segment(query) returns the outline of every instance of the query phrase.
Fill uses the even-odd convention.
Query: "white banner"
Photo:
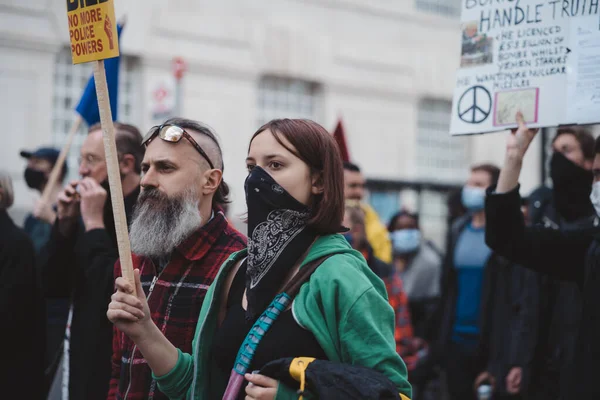
[[[600,122],[600,0],[463,0],[461,62],[457,75],[451,122],[451,134],[455,135],[493,132],[515,127],[515,115],[518,110],[522,111],[530,127],[544,127],[568,124],[587,124]]]

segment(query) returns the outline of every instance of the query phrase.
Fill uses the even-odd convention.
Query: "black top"
[[[317,359],[326,360],[326,355],[313,334],[309,331],[299,326],[290,310],[283,311],[264,336],[256,351],[248,372],[259,370],[268,363],[281,358],[292,357],[313,357]],[[245,311],[241,305],[245,288],[246,262],[242,264],[233,280],[227,302],[227,309],[225,317],[215,336],[215,340],[213,344],[213,353],[217,366],[228,374],[231,372],[239,349],[255,321],[247,321]]]
[[[69,237],[62,236],[56,221],[49,241],[42,252],[42,280],[46,298],[72,298],[73,312],[71,327],[69,382],[69,397],[73,399],[103,400],[107,398],[111,376],[112,336],[112,325],[106,317],[106,311],[114,291],[114,265],[118,257],[118,252],[111,201],[109,192],[104,208],[104,219],[105,229],[94,229],[86,232],[82,219]],[[124,198],[125,213],[129,225],[137,198],[140,191],[139,187]]]
[[[574,368],[573,364],[576,347],[576,341],[581,321],[582,295],[576,283],[558,280],[547,275],[539,274],[540,298],[539,323],[539,337],[533,366],[534,378],[544,382],[546,393],[559,392],[559,386],[563,388],[561,394],[564,398],[570,398],[570,393],[566,391],[568,387],[567,379]],[[578,206],[578,218],[574,218],[572,212],[567,214],[570,218],[561,215],[554,201],[554,194],[552,189],[542,186],[529,195],[531,224],[558,229],[586,229],[593,226],[596,214],[592,207],[588,208],[585,204],[589,204],[589,195],[582,201],[572,203]],[[563,195],[571,195],[567,190]],[[589,191],[589,181],[586,186]],[[564,267],[570,268],[571,264]]]
[[[2,388],[2,398],[19,398],[36,400],[44,398],[43,387],[44,355],[45,351],[44,310],[43,296],[39,287],[34,264],[34,246],[26,233],[15,225],[5,210],[0,210],[0,319],[2,326],[3,347],[2,352],[2,367],[0,367],[0,384]]]
[[[590,228],[569,230],[538,227],[526,227],[520,209],[519,186],[510,192],[499,194],[493,194],[494,188],[489,189],[486,201],[486,241],[489,247],[504,256],[527,267],[563,280],[576,282],[582,293],[582,318],[577,341],[574,366],[568,387],[569,399],[600,399],[600,386],[595,382],[600,371],[598,361],[600,357],[600,308],[598,304],[600,289],[600,228]]]

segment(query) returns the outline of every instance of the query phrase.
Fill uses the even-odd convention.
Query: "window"
[[[427,99],[420,102],[418,110],[417,155],[417,169],[420,179],[430,181],[452,183],[462,183],[470,166],[469,153],[469,139],[462,137],[453,137],[449,135],[451,101]]]
[[[321,119],[321,91],[319,85],[315,83],[301,80],[268,76],[261,79],[259,84],[258,99],[258,126],[262,126],[265,123],[273,119],[280,118],[304,118],[313,120],[317,122]]]
[[[417,2],[415,4],[417,9],[423,11],[437,14],[450,17],[459,17],[461,13],[461,0],[414,0]]]
[[[53,116],[53,143],[58,149],[63,147],[76,115],[74,110],[93,71],[93,65],[89,63],[72,65],[70,49],[66,48],[57,54],[54,81]],[[136,58],[122,55],[120,67],[119,82],[118,113],[120,122],[137,124],[138,119],[134,109],[134,104],[140,103],[136,101],[139,87]],[[83,123],[73,141],[67,160],[69,171],[67,179],[78,179],[78,159],[81,146],[87,133],[87,126]]]

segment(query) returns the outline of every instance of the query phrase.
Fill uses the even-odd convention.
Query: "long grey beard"
[[[154,258],[167,257],[179,245],[201,226],[202,220],[198,207],[199,202],[194,190],[188,190],[181,196],[170,198],[154,189],[141,192],[134,212],[129,232],[132,252],[138,255]]]

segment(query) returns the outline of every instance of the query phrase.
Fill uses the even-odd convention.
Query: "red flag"
[[[341,155],[344,162],[349,162],[350,160],[348,148],[346,141],[342,120],[340,119],[334,131],[333,136],[337,143],[340,150]]]

